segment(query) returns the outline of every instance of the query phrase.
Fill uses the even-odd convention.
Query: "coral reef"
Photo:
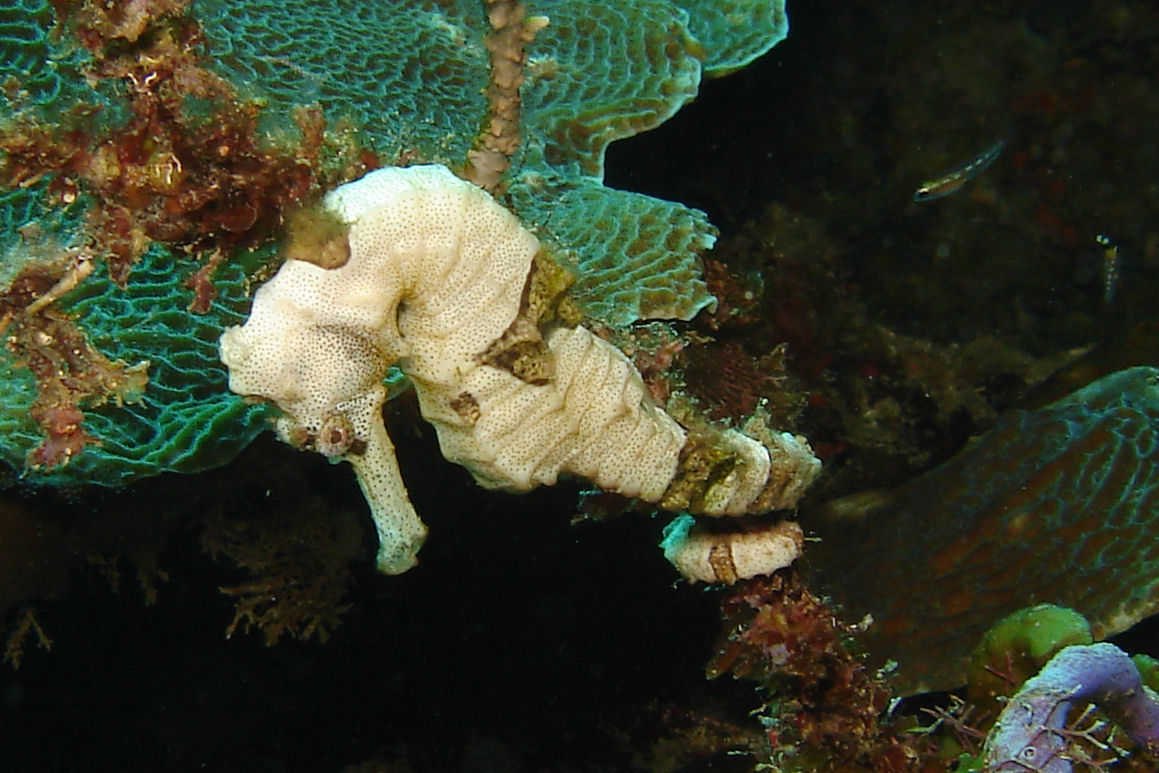
[[[732,589],[722,602],[723,632],[706,672],[711,679],[726,674],[759,682],[765,703],[758,712],[769,743],[765,755],[777,770],[805,771],[859,769],[884,772],[918,770],[918,754],[912,740],[878,724],[889,702],[889,692],[884,683],[866,667],[864,656],[855,655],[848,645],[854,630],[840,622],[831,609],[804,587],[791,571],[743,582]]]
[[[223,464],[265,427],[265,408],[248,404],[228,392],[226,370],[216,362],[214,342],[226,325],[240,321],[245,304],[245,275],[239,265],[227,264],[218,271],[215,284],[219,293],[206,314],[190,315],[185,310],[195,293],[182,285],[174,259],[155,245],[137,262],[132,281],[125,289],[118,288],[105,271],[93,276],[61,302],[40,314],[33,330],[44,331],[45,321],[53,320],[53,349],[41,344],[46,362],[67,364],[51,371],[61,379],[37,384],[35,372],[6,361],[2,388],[6,410],[0,414],[0,446],[9,462],[23,465],[26,455],[50,453],[37,415],[49,410],[56,418],[82,404],[85,412],[83,425],[74,421],[67,431],[51,435],[61,442],[75,443],[87,437],[93,442],[80,453],[67,454],[68,466],[36,473],[40,482],[79,481],[116,485],[164,470],[191,472]],[[127,363],[148,362],[148,386],[127,404],[93,401],[86,381],[95,370],[87,363],[78,368],[74,361],[86,350],[105,360],[112,358]],[[88,332],[82,345],[73,333],[66,337],[56,331],[71,331],[76,318],[83,319]],[[20,352],[32,366],[36,348]],[[62,357],[54,355],[61,343],[70,344]],[[20,328],[34,323],[17,321]]]
[[[1016,612],[1002,619],[988,630],[972,651],[966,673],[967,702],[983,712],[990,722],[997,716],[1013,688],[1024,683],[1041,669],[1058,651],[1067,646],[1093,643],[1089,621],[1075,610],[1051,604],[1040,604]]]
[[[658,126],[696,94],[702,74],[724,74],[751,61],[784,37],[787,27],[782,1],[760,2],[737,10],[727,3],[674,3],[663,0],[633,0],[611,4],[547,1],[534,4],[529,11],[550,21],[528,46],[520,116],[521,145],[513,160],[507,199],[524,223],[540,228],[571,254],[578,268],[575,295],[587,314],[617,326],[650,317],[690,317],[712,302],[699,275],[698,255],[712,245],[716,233],[702,212],[675,203],[602,186],[604,157],[608,143]],[[379,3],[354,17],[339,7],[301,2],[199,3],[194,11],[204,25],[215,67],[227,78],[263,95],[273,113],[286,115],[294,105],[316,101],[327,115],[350,116],[383,158],[438,163],[462,169],[488,110],[485,96],[489,82],[488,23],[483,4],[464,0],[441,4],[435,12],[409,2]],[[360,72],[356,83],[341,74]],[[281,41],[295,41],[288,53]]]
[[[145,371],[149,363],[144,361],[131,366],[122,361],[112,362],[89,344],[84,335],[67,316],[47,307],[62,295],[70,291],[92,271],[92,258],[82,253],[55,283],[51,271],[26,270],[17,277],[0,301],[1,314],[0,334],[7,333],[6,348],[26,366],[39,385],[38,393],[27,414],[43,433],[43,441],[25,456],[25,465],[31,469],[52,468],[65,464],[87,444],[98,442],[81,427],[84,417],[79,404],[99,405],[111,400],[119,407],[125,402],[139,401],[147,383]]]
[[[42,51],[48,65],[57,65],[70,34],[78,40],[76,74],[96,86],[74,104],[63,100],[37,100],[23,89],[12,90],[0,138],[5,182],[19,193],[6,201],[5,217],[20,217],[17,241],[4,244],[4,321],[14,333],[7,341],[4,414],[3,457],[15,467],[40,467],[51,474],[40,482],[81,481],[111,485],[168,470],[189,471],[226,462],[255,435],[261,413],[222,392],[223,374],[206,345],[245,303],[243,283],[255,256],[218,270],[227,256],[265,241],[277,224],[280,211],[309,193],[320,180],[323,123],[317,113],[297,112],[300,142],[272,146],[259,139],[257,102],[239,100],[233,86],[206,70],[200,55],[200,29],[173,4],[143,4],[120,16],[83,3],[62,3],[58,45]],[[328,167],[336,175],[353,160],[335,151]],[[35,28],[47,22],[33,14],[18,23]],[[182,253],[208,256],[198,269]]]
[[[909,693],[961,684],[966,653],[994,618],[1039,601],[1069,606],[1089,618],[1096,640],[1122,630],[1155,611],[1155,562],[1159,547],[1148,538],[1148,519],[1155,509],[1159,475],[1154,452],[1159,404],[1159,370],[1142,367],[1117,372],[1039,410],[1006,413],[993,428],[945,464],[888,494],[876,506],[881,511],[856,522],[838,518],[824,533],[825,540],[808,553],[807,565],[815,568],[822,584],[854,617],[871,613],[877,622],[865,635],[876,657],[899,662],[898,688]],[[891,559],[885,566],[872,566],[851,557],[888,550]]]
[[[242,250],[263,244],[303,201],[388,159],[442,161],[462,170],[477,136],[504,136],[500,156],[513,158],[508,199],[524,219],[549,234],[579,271],[574,295],[588,313],[620,326],[644,316],[690,316],[712,301],[699,276],[698,254],[712,244],[713,230],[701,212],[669,202],[602,186],[603,155],[609,142],[657,126],[695,94],[702,73],[722,74],[754,58],[785,36],[785,17],[780,2],[761,3],[745,12],[704,3],[694,39],[687,11],[661,0],[608,4],[544,3],[534,21],[504,12],[507,39],[491,33],[482,5],[464,1],[430,9],[408,2],[378,4],[357,16],[319,4],[145,2],[117,10],[79,0],[59,4],[56,30],[47,8],[24,9],[7,27],[20,42],[0,64],[0,74],[8,77],[0,144],[9,191],[2,215],[11,226],[4,272],[12,280],[44,253],[59,267],[63,251],[81,247],[122,286],[132,284],[138,261],[152,248],[179,266],[184,252],[201,257],[201,265],[171,277],[191,284],[190,313],[210,312],[224,267],[241,259],[247,272],[271,257],[269,250],[246,256]],[[172,469],[162,456],[123,464],[117,454],[101,454],[101,434],[84,413],[109,397],[100,390],[55,398],[44,384],[52,410],[38,412],[56,453],[43,454],[51,464],[89,455],[87,466],[57,464],[56,477],[107,483]],[[218,387],[213,360],[205,359],[185,372],[197,392]],[[116,334],[78,312],[73,340]],[[133,411],[111,406],[101,420],[132,431]],[[218,450],[237,452],[253,435],[245,429],[222,438]],[[30,449],[23,440],[2,447],[9,463],[19,468]],[[488,104],[479,88],[505,81]],[[506,129],[478,128],[503,113]],[[10,352],[15,367],[24,363],[27,345]],[[96,375],[104,365],[93,356],[81,364]],[[523,138],[517,152],[510,135],[515,121]],[[150,359],[142,351],[123,358],[130,365]],[[519,113],[504,113],[517,97],[524,103]],[[144,399],[165,400],[148,385]]]
[[[551,135],[522,134],[500,202],[515,202],[542,245],[579,245],[571,267],[591,331],[625,349],[655,402],[683,422],[685,405],[739,428],[751,411],[768,411],[770,425],[803,433],[827,465],[802,510],[806,554],[858,539],[840,573],[870,575],[909,561],[896,595],[947,600],[943,582],[905,553],[925,529],[870,512],[863,523],[822,525],[812,505],[820,499],[904,482],[942,464],[1012,409],[1033,410],[1119,368],[1156,364],[1155,302],[1159,265],[1156,72],[1158,8],[1146,0],[987,3],[856,1],[792,4],[794,35],[761,61],[718,83],[700,82],[697,98],[654,132],[582,145],[605,96],[618,99],[613,129],[631,130],[629,116],[653,120],[686,95],[698,55],[701,80],[737,45],[708,45],[718,24],[766,41],[767,21],[744,16],[761,3],[679,3],[600,3],[540,11],[551,19],[528,47],[523,86],[522,122],[553,106],[554,87],[575,89]],[[376,578],[366,552],[373,534],[348,468],[259,437],[239,464],[195,476],[164,476],[115,492],[77,490],[11,524],[17,601],[6,623],[25,634],[21,670],[0,669],[0,741],[8,765],[31,769],[246,768],[444,770],[751,770],[772,758],[758,719],[776,712],[746,680],[698,679],[723,592],[672,582],[672,569],[652,548],[658,523],[643,516],[569,528],[574,484],[517,497],[479,490],[465,470],[445,463],[410,391],[383,411],[415,506],[435,533],[414,573]],[[351,12],[333,4],[195,1],[166,20],[137,13],[172,2],[88,3],[111,12],[99,35],[128,34],[99,55],[148,50],[150,26],[130,44],[136,19],[155,18],[154,31],[201,28],[207,69],[264,106],[256,120],[261,141],[291,149],[304,140],[293,107],[315,102],[328,145],[363,147],[369,166],[439,161],[459,170],[487,124],[488,24],[484,2],[375,3]],[[81,127],[87,148],[131,124],[131,81],[84,78],[96,56],[66,28],[54,34],[51,5],[23,0],[0,10],[0,96],[43,126]],[[71,314],[66,294],[41,307],[82,263],[88,195],[53,173],[0,195],[5,283],[33,264],[48,267],[5,307],[16,315]],[[160,603],[146,608],[134,592],[114,594],[84,556],[79,530],[134,535],[160,519],[200,529],[208,509],[219,563],[199,555],[198,535],[177,531],[162,557],[172,580],[157,587]],[[904,701],[882,721],[905,727],[915,706],[949,706],[937,730],[906,745],[943,747],[922,769],[981,769],[982,710],[959,714],[951,697],[924,696]],[[695,260],[668,267],[690,269],[677,297],[646,260],[650,247],[711,242],[710,219],[722,237],[706,258],[705,289],[719,301],[686,323],[602,327],[592,319],[656,309],[682,316],[699,301]],[[251,274],[250,289],[274,273],[274,250],[222,255],[212,281],[230,315],[198,332],[210,345],[184,364],[214,367],[215,390],[232,402],[211,345],[224,326],[241,324],[247,291],[229,286],[236,275]],[[1105,742],[1096,769],[1153,770],[1104,712],[1073,707],[1066,730]],[[912,202],[916,185],[1000,139],[1007,149],[971,184],[937,201]],[[166,266],[165,287],[213,270],[215,252],[188,256],[155,242],[130,274]],[[281,255],[303,260],[331,241],[333,225],[308,206],[276,228],[295,231]],[[862,770],[882,757],[845,755],[866,724],[850,723],[810,769]],[[1010,557],[1010,570],[1048,563],[1083,580],[1091,575],[1047,538]],[[89,437],[100,418],[142,410],[94,395],[77,399]],[[27,481],[84,479],[83,462],[106,446],[88,442],[68,466],[27,474]],[[72,317],[94,351],[133,366],[153,354],[105,349],[81,315]],[[602,278],[589,282],[578,254],[601,240],[611,245]],[[1154,621],[1115,639],[1125,651],[1155,651]],[[4,454],[17,467],[45,433],[22,414],[22,446]],[[552,190],[584,206],[592,228],[551,207]],[[607,148],[599,185],[565,167],[588,168],[591,147]],[[1023,677],[998,654],[990,695]],[[980,619],[1002,616],[977,595],[957,597]],[[195,292],[159,294],[181,320]],[[644,105],[615,84],[659,83]],[[82,567],[63,596],[60,552]],[[1147,560],[1149,539],[1106,546]],[[910,608],[877,606],[870,632]],[[559,168],[536,155],[584,146]],[[787,741],[795,731],[792,700],[777,718]],[[104,508],[138,512],[135,521],[103,521]],[[1086,544],[1102,540],[1097,520],[1083,518]],[[286,620],[277,648],[266,650],[261,638]],[[611,510],[624,502],[601,492],[587,500]],[[82,103],[100,108],[66,115],[49,107]],[[1119,245],[1117,261],[1108,261],[1098,234]],[[78,286],[110,282],[104,264]],[[826,685],[786,682],[788,696]],[[442,105],[467,105],[454,126]],[[931,499],[970,487],[949,480]],[[914,657],[942,661],[936,643]],[[34,621],[54,645],[43,653]],[[528,188],[550,200],[536,210]],[[634,53],[607,53],[626,40]],[[975,744],[950,745],[950,731]],[[238,612],[232,640],[221,634]]]
[[[1089,623],[1074,610],[1045,604],[1021,610],[1005,618],[988,631],[972,654],[964,698],[950,693],[949,702],[920,708],[936,720],[917,729],[942,760],[956,759],[958,773],[1009,770],[1036,770],[1069,773],[1073,770],[1149,770],[1153,768],[1154,729],[1149,727],[1159,706],[1141,674],[1147,670],[1149,659],[1141,655],[1131,659],[1111,644],[1092,644]]]

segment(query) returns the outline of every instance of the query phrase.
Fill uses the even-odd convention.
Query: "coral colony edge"
[[[389,0],[358,6],[300,1],[145,0],[129,3],[24,0],[0,11],[0,457],[7,491],[0,503],[0,605],[8,619],[6,661],[18,669],[28,643],[53,644],[36,608],[89,571],[117,586],[123,560],[133,563],[146,599],[164,598],[165,546],[181,533],[245,578],[220,586],[235,610],[225,634],[257,629],[268,646],[285,637],[326,642],[348,612],[354,581],[404,597],[447,572],[425,569],[448,536],[431,505],[441,480],[470,476],[480,520],[531,501],[560,502],[581,521],[634,512],[660,537],[658,562],[672,593],[718,605],[723,624],[705,673],[740,678],[743,724],[717,721],[709,708],[663,715],[663,732],[681,748],[652,769],[680,769],[700,748],[778,770],[1145,770],[1159,751],[1159,665],[1101,642],[1159,609],[1159,543],[1150,537],[1159,488],[1159,369],[1124,361],[1039,403],[992,399],[942,347],[892,333],[840,298],[847,276],[826,265],[826,235],[786,208],[767,209],[770,231],[717,245],[718,231],[701,209],[605,184],[608,145],[661,126],[699,93],[703,79],[745,70],[788,35],[784,0],[541,0]],[[905,484],[868,492],[874,466],[831,468],[849,445],[907,441],[839,380],[838,346],[855,346],[868,382],[885,360],[936,408],[919,431],[968,413],[962,444],[916,454]],[[1006,163],[1027,163],[1018,136],[1001,134],[984,153],[921,186],[901,206],[936,208],[973,192]],[[994,346],[991,372],[1030,386],[1072,360],[1009,356]],[[893,711],[900,696],[965,686],[929,709]],[[519,495],[569,480],[574,488],[492,500],[481,489]],[[443,605],[410,598],[431,626]],[[466,598],[472,575],[439,586]]]

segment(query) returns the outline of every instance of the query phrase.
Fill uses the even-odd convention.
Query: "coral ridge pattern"
[[[182,144],[139,128],[145,105],[167,104],[163,129],[169,133],[214,126],[221,116],[242,115],[263,143],[300,150],[314,177],[339,146],[359,145],[363,167],[350,164],[338,183],[384,163],[438,162],[460,172],[487,116],[486,89],[490,74],[486,4],[472,0],[387,0],[357,7],[334,3],[199,0],[194,3],[130,4],[123,9],[25,0],[0,11],[0,119],[17,140],[33,140],[38,126],[44,151],[9,190],[0,191],[0,287],[49,254],[89,247],[99,263],[110,246],[96,241],[93,214],[102,212],[104,189],[75,179],[65,166],[92,157],[105,175],[143,175],[162,211],[211,191],[186,191],[197,171],[219,166],[230,142]],[[521,138],[506,184],[505,202],[527,226],[552,243],[576,276],[571,293],[586,315],[616,328],[644,318],[689,318],[715,302],[702,277],[699,255],[714,244],[715,230],[702,212],[680,204],[603,186],[604,153],[610,142],[656,127],[695,96],[702,76],[724,75],[748,63],[787,35],[784,2],[628,0],[609,3],[543,1],[529,5],[526,12],[549,20],[528,46],[522,87]],[[55,306],[127,363],[150,362],[149,385],[140,404],[89,401],[73,435],[89,440],[68,464],[25,470],[31,483],[85,482],[115,485],[167,471],[188,472],[226,462],[255,437],[263,411],[227,392],[211,344],[245,304],[238,278],[271,254],[265,247],[248,260],[242,249],[214,256],[194,278],[204,283],[192,300],[183,284],[196,269],[188,267],[182,249],[149,232],[153,244],[133,262],[116,268],[124,299],[113,298],[101,268]],[[43,430],[28,418],[36,389],[19,356],[5,352],[0,457],[20,471]],[[145,281],[165,313],[148,321],[157,328],[148,341],[124,335],[123,319],[149,318],[150,306],[133,294],[135,281]],[[149,229],[141,222],[106,222],[135,250]],[[206,278],[215,271],[219,299],[205,315],[181,310],[206,304]],[[274,223],[283,213],[242,209],[246,217]],[[222,180],[244,183],[241,165],[228,169]],[[128,318],[104,311],[107,304],[130,305]],[[212,423],[204,424],[208,393],[216,394]],[[118,149],[118,164],[109,164],[99,149]],[[215,105],[213,95],[230,95],[227,105]]]

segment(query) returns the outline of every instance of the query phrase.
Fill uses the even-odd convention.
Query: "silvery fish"
[[[1000,155],[1006,144],[1004,141],[998,141],[971,160],[947,172],[920,185],[913,195],[913,200],[917,202],[935,199],[956,192],[967,182],[982,172]]]

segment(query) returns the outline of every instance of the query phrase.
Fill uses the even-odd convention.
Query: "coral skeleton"
[[[570,474],[591,480],[601,488],[670,507],[714,516],[792,507],[820,469],[806,442],[787,433],[769,433],[765,443],[734,430],[702,429],[689,433],[652,401],[637,371],[620,351],[579,324],[565,297],[566,275],[518,220],[484,191],[437,165],[377,170],[328,194],[322,206],[348,227],[333,238],[344,239],[350,257],[335,269],[292,258],[255,295],[250,319],[222,334],[219,352],[230,373],[231,391],[273,402],[282,410],[275,427],[281,440],[353,464],[379,535],[378,569],[392,575],[413,567],[427,530],[411,505],[382,416],[387,368],[397,365],[414,384],[422,414],[436,428],[443,456],[466,467],[483,487],[522,492]]]

